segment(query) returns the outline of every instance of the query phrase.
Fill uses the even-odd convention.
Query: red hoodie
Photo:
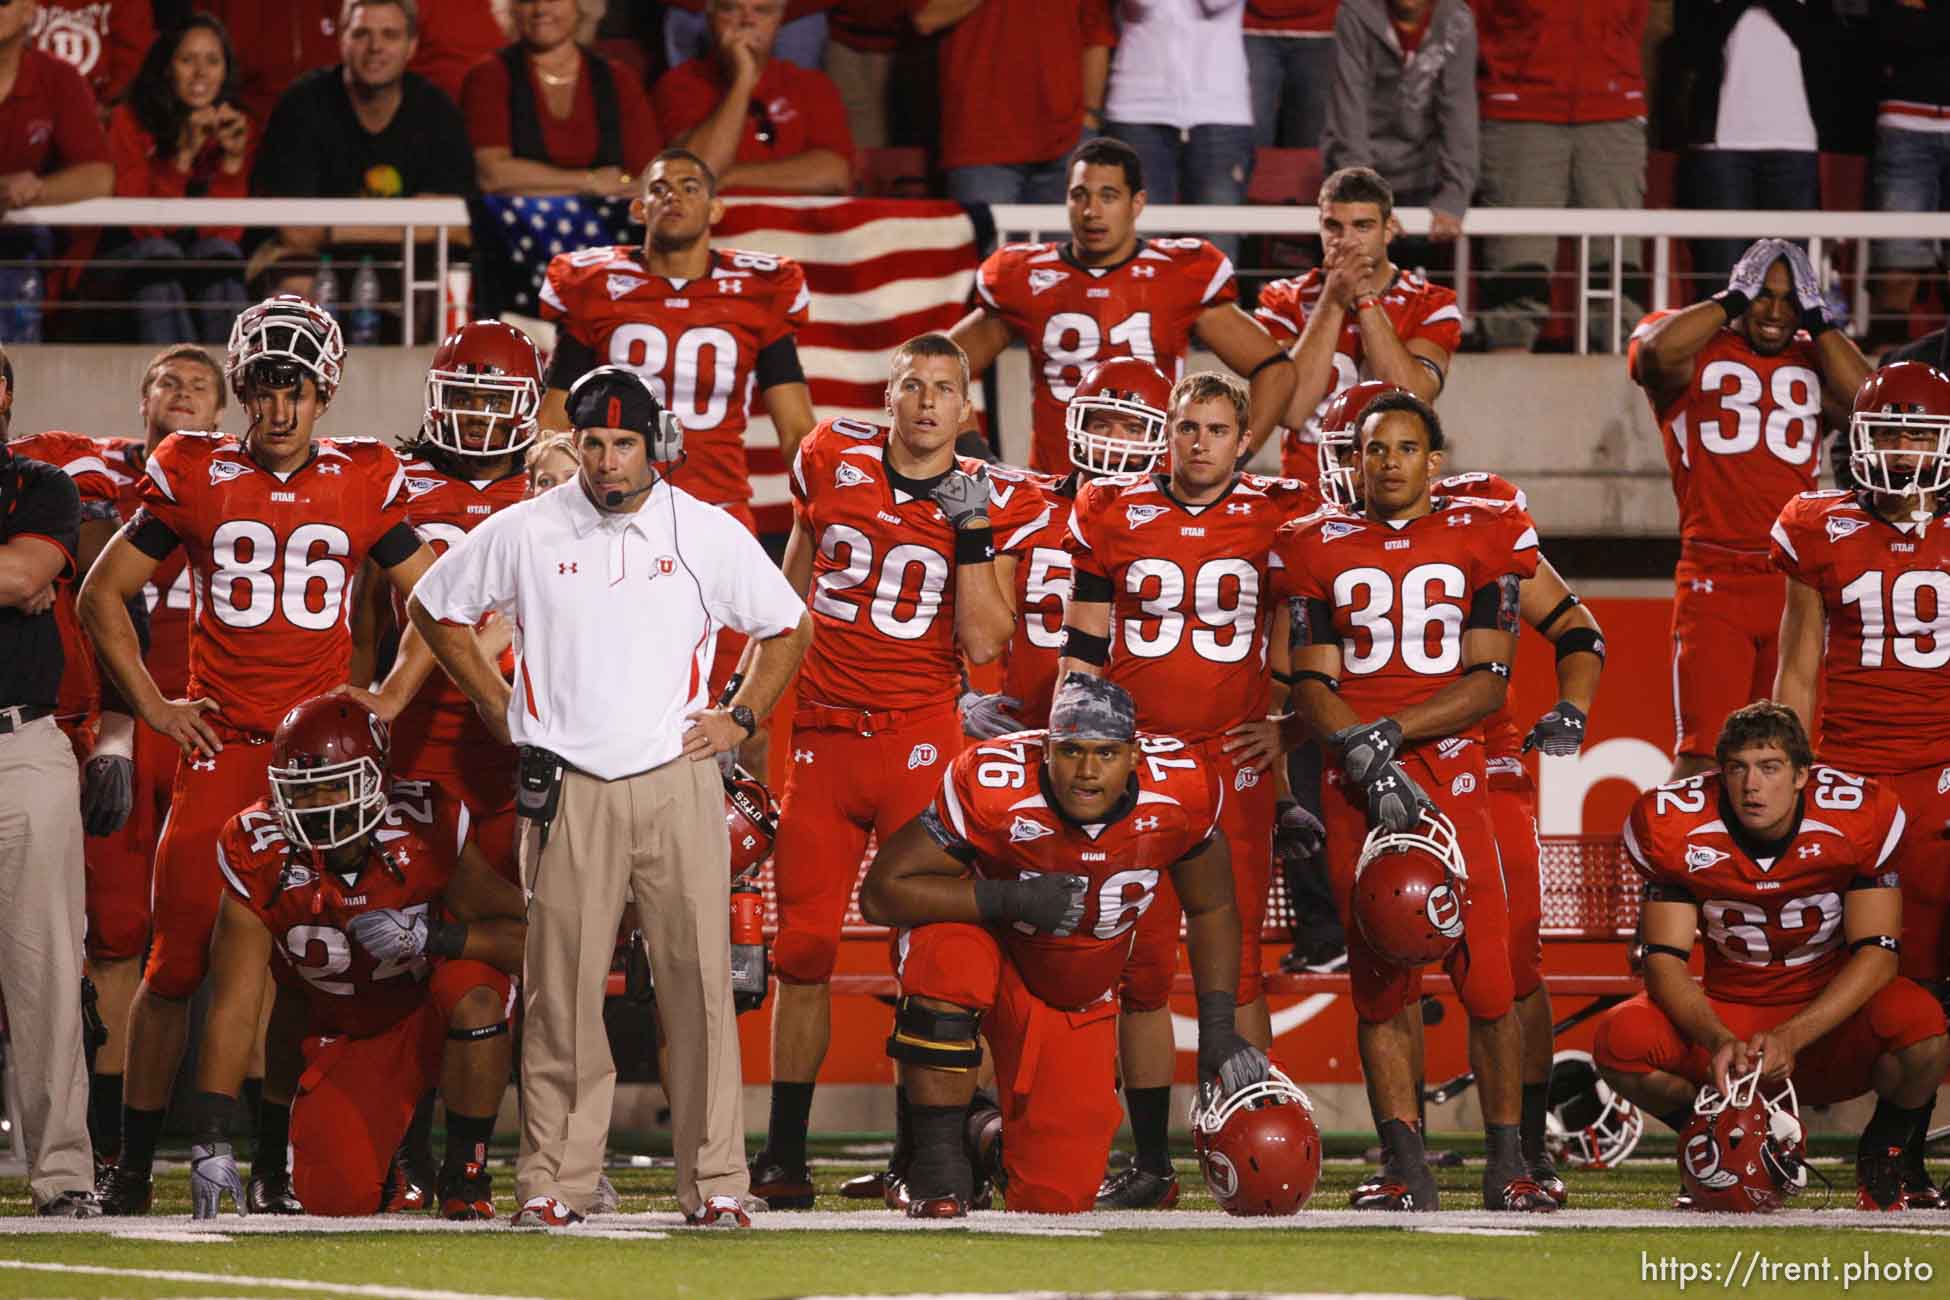
[[[1477,22],[1481,67],[1479,79],[1480,115],[1484,119],[1578,124],[1646,117],[1642,45],[1650,0],[1471,0]]]

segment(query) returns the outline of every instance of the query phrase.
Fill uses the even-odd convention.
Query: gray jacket
[[[1384,0],[1343,0],[1335,23],[1336,66],[1322,139],[1323,161],[1327,172],[1355,164],[1373,167],[1409,205],[1422,202],[1458,217],[1466,212],[1478,173],[1477,36],[1473,16],[1465,0],[1435,0],[1431,22],[1414,56],[1405,61]]]

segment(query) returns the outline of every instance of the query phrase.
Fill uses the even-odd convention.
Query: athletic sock
[[[1169,1141],[1170,1085],[1144,1088],[1125,1087],[1125,1094],[1135,1147],[1135,1168],[1166,1178],[1174,1172],[1171,1160]]]
[[[1398,1177],[1410,1174],[1419,1166],[1427,1165],[1427,1158],[1422,1133],[1418,1125],[1399,1119],[1390,1119],[1381,1122],[1377,1129],[1384,1151],[1384,1168],[1391,1169]]]
[[[789,1171],[795,1171],[806,1166],[806,1149],[810,1113],[815,1087],[811,1082],[774,1082],[772,1086],[770,1117],[766,1149],[773,1161]]]
[[[409,1174],[421,1176],[429,1172],[432,1164],[432,1129],[435,1091],[429,1090],[418,1101],[412,1118],[402,1140],[401,1149],[405,1156]]]
[[[1498,1191],[1510,1181],[1527,1174],[1522,1148],[1520,1126],[1514,1125],[1486,1124],[1486,1165],[1484,1179],[1487,1188]]]
[[[463,1173],[469,1161],[485,1165],[486,1147],[491,1139],[497,1117],[492,1114],[482,1117],[461,1115],[449,1109],[446,1115],[446,1143],[443,1173],[457,1176]]]
[[[904,1176],[912,1157],[913,1140],[910,1109],[910,1104],[904,1086],[897,1085],[895,1094],[896,1106],[896,1130],[893,1150],[888,1161],[888,1171],[896,1177]]]
[[[257,1114],[263,1099],[263,1082],[261,1078],[247,1077],[242,1082],[239,1094],[240,1109],[245,1114]]]
[[[92,1073],[90,1077],[89,1116],[88,1126],[94,1151],[98,1158],[112,1161],[121,1150],[122,1140],[120,1125],[123,1091],[123,1076],[119,1074]]]
[[[1546,1157],[1545,1140],[1547,1121],[1549,1084],[1545,1083],[1525,1083],[1522,1087],[1521,1132],[1522,1140],[1522,1158],[1527,1166],[1540,1164]]]
[[[251,1165],[252,1176],[269,1178],[288,1174],[288,1150],[291,1107],[264,1099],[257,1107],[257,1137]]]
[[[1919,1108],[1903,1107],[1887,1099],[1878,1099],[1877,1105],[1858,1142],[1858,1156],[1872,1152],[1884,1152],[1892,1148],[1903,1150],[1907,1149],[1919,1120],[1926,1125],[1931,1108],[1927,1105]]]
[[[1683,1134],[1692,1121],[1694,1114],[1693,1110],[1688,1108],[1674,1110],[1659,1116],[1660,1120],[1676,1134]]]
[[[122,1112],[123,1147],[118,1166],[135,1173],[147,1175],[152,1171],[155,1151],[165,1117],[165,1110],[138,1110],[125,1105]]]
[[[966,1107],[911,1105],[910,1109],[913,1149],[907,1179],[909,1195],[916,1200],[952,1195],[959,1196],[965,1206],[971,1198],[973,1177],[964,1149],[962,1134]]]

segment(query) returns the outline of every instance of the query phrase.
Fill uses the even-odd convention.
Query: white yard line
[[[49,1273],[250,1287],[373,1298],[377,1300],[542,1300],[538,1297],[489,1296],[480,1293],[421,1289],[368,1284],[342,1284],[295,1278],[276,1278],[169,1270],[124,1268],[42,1262],[0,1260],[0,1268]]]

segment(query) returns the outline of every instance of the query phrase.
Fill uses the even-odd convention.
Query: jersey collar
[[[1718,797],[1718,810],[1727,834],[1738,848],[1764,871],[1768,871],[1786,852],[1800,833],[1806,809],[1806,791],[1798,798],[1793,819],[1784,835],[1776,840],[1766,841],[1755,837],[1739,819],[1722,788]]]
[[[1138,784],[1136,773],[1132,774],[1122,795],[1102,820],[1088,823],[1078,821],[1069,815],[1055,796],[1048,782],[1047,761],[1038,764],[1038,782],[1043,801],[1054,816],[1066,826],[1079,830],[1093,840],[1099,838],[1103,832],[1123,819],[1137,806]]]
[[[1239,487],[1243,480],[1242,472],[1235,470],[1224,491],[1210,502],[1199,504],[1188,503],[1176,497],[1171,489],[1169,476],[1161,471],[1152,471],[1152,480],[1158,491],[1176,506],[1188,514],[1196,517],[1226,502]]]

